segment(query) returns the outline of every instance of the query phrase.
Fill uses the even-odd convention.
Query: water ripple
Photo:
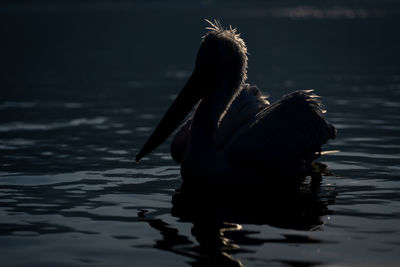
[[[61,128],[75,127],[85,125],[96,125],[105,123],[109,119],[105,117],[95,117],[93,118],[78,118],[74,119],[64,122],[49,123],[43,124],[36,123],[18,122],[14,122],[0,125],[0,132],[21,131],[42,131],[53,130]]]

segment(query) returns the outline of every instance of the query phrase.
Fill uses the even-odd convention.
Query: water
[[[258,2],[234,3],[195,2],[166,4],[115,2],[69,4],[61,1],[57,4],[1,4],[0,9],[1,52],[0,139],[0,259],[3,266],[198,266],[214,264],[222,265],[269,266],[325,265],[338,266],[398,266],[400,259],[400,151],[400,100],[399,5],[390,1],[376,3],[340,2],[324,7],[312,2],[300,6],[294,2],[262,4]],[[169,156],[169,140],[137,166],[132,159],[189,75],[205,24],[202,18],[221,18],[224,23],[237,25],[249,48],[250,55],[249,80],[271,95],[272,101],[293,90],[312,87],[324,98],[328,118],[338,129],[338,137],[324,148],[342,151],[319,159],[334,173],[313,184],[308,177],[301,189],[272,192],[262,189],[251,195],[237,194],[222,198],[207,191],[193,192],[182,189],[179,168]]]

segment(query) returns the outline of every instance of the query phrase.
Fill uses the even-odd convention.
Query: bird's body
[[[336,135],[336,130],[324,117],[319,98],[309,90],[297,91],[287,95],[275,103],[270,104],[257,87],[246,84],[247,52],[244,42],[233,28],[225,30],[218,24],[212,24],[211,31],[204,37],[197,57],[195,70],[185,87],[177,98],[137,157],[137,160],[163,142],[183,119],[194,104],[199,103],[192,116],[177,133],[171,145],[171,154],[175,161],[181,164],[181,172],[184,179],[189,180],[227,181],[256,180],[265,179],[270,176],[291,176],[304,172],[312,161],[319,156],[321,146]]]
[[[262,95],[258,88],[246,85],[227,109],[217,128],[213,129],[203,126],[212,124],[212,117],[207,112],[207,103],[201,102],[193,115],[177,133],[171,144],[171,153],[174,160],[182,165],[182,176],[200,180],[202,176],[213,180],[262,179],[269,175],[288,177],[306,172],[311,162],[318,157],[322,144],[335,137],[336,131],[334,127],[322,117],[322,111],[319,99],[310,90],[296,91],[284,97],[280,100],[270,105]]]

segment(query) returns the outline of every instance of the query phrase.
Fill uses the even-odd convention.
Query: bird
[[[248,52],[246,44],[236,29],[231,26],[224,28],[219,21],[206,20],[209,25],[206,34],[202,37],[193,72],[182,89],[136,157],[137,163],[167,139],[195,107],[192,115],[185,121],[171,142],[171,156],[180,166],[182,178],[187,181],[229,182],[262,181],[282,177],[289,177],[303,175],[309,171],[311,163],[323,154],[320,147],[337,136],[337,130],[324,116],[325,111],[320,97],[314,93],[313,89],[295,91],[284,96],[279,100],[271,104],[268,100],[268,95],[264,94],[258,87],[247,83]]]

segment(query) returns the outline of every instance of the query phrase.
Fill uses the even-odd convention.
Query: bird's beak
[[[136,162],[140,162],[140,159],[152,151],[168,138],[171,134],[179,125],[185,118],[186,116],[202,97],[200,93],[199,82],[197,71],[195,70],[182,90],[172,104],[153,132],[136,157]]]

